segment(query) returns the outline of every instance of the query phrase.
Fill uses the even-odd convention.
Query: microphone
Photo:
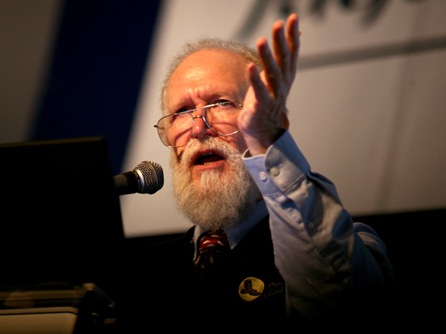
[[[164,176],[162,167],[156,163],[148,161],[141,161],[133,170],[116,175],[113,178],[116,189],[119,195],[123,195],[137,193],[144,193],[153,194],[162,188],[164,184]]]

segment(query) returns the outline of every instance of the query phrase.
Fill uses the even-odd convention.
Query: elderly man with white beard
[[[272,27],[272,48],[265,37],[258,38],[255,50],[239,42],[207,38],[185,45],[168,70],[161,94],[163,115],[156,124],[160,140],[171,152],[176,204],[193,225],[185,234],[159,243],[151,243],[133,250],[125,259],[125,281],[116,297],[121,311],[120,322],[124,332],[142,332],[143,328],[184,329],[199,329],[201,325],[223,330],[259,330],[269,326],[278,332],[311,330],[370,317],[377,321],[386,317],[382,306],[395,277],[384,243],[371,227],[355,221],[343,206],[333,183],[325,177],[314,172],[289,131],[289,112],[305,112],[301,110],[287,110],[286,101],[296,75],[301,34],[298,27],[298,16],[292,13],[286,21],[276,21]],[[216,251],[210,255],[210,263],[202,264],[210,250]]]

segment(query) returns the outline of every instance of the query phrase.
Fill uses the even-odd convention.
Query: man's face
[[[246,145],[240,133],[229,136],[218,136],[206,125],[201,117],[195,117],[188,144],[177,148],[173,150],[171,163],[174,171],[174,191],[179,205],[185,214],[195,223],[210,228],[224,227],[236,223],[259,197],[259,193],[248,172],[241,158],[241,152],[246,151]],[[172,75],[166,91],[165,102],[169,114],[184,110],[194,109],[223,100],[230,100],[242,103],[248,87],[246,73],[247,62],[241,57],[232,53],[212,50],[203,50],[191,55],[182,62]],[[193,112],[193,116],[202,116],[202,109]],[[179,134],[171,133],[172,139]],[[233,120],[236,125],[238,113]]]
[[[242,103],[248,87],[246,73],[247,62],[240,56],[228,52],[212,50],[202,50],[186,58],[173,73],[166,90],[165,103],[168,113],[173,113],[178,111],[199,108],[223,100],[230,100]],[[223,171],[227,171],[228,167],[224,157],[220,156],[219,152],[205,151],[199,151],[193,158],[190,167],[193,179],[199,178],[202,172],[212,169]],[[196,117],[191,131],[185,135],[198,140],[202,140],[207,137],[216,135],[207,127],[202,118]],[[245,150],[246,146],[240,134],[218,137],[221,140],[226,142],[241,153]],[[176,156],[181,160],[187,146],[183,146],[175,149]],[[193,116],[201,116],[203,111],[199,109],[193,113]],[[230,122],[236,125],[238,113]],[[170,133],[173,137],[178,134]]]

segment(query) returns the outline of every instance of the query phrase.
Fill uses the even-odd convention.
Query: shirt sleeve
[[[326,312],[337,306],[350,291],[364,292],[386,284],[389,267],[385,246],[374,230],[363,224],[353,222],[351,216],[343,207],[333,183],[322,175],[312,172],[309,164],[287,130],[268,150],[266,154],[249,157],[246,151],[243,160],[264,197],[270,217],[270,225],[276,265],[286,283],[288,304],[304,315],[315,315]]]

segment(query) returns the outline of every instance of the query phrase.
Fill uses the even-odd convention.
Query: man
[[[359,223],[353,224],[350,215],[343,207],[333,184],[323,176],[314,173],[288,131],[289,124],[286,100],[296,74],[300,36],[297,14],[291,14],[286,22],[276,21],[272,28],[272,49],[265,38],[258,38],[256,51],[237,43],[206,39],[185,46],[182,53],[174,60],[164,83],[161,96],[164,115],[156,125],[161,141],[172,150],[172,165],[174,177],[174,193],[179,207],[194,225],[185,235],[177,239],[135,250],[126,260],[126,283],[124,297],[120,300],[124,327],[135,326],[138,332],[142,326],[187,329],[197,328],[199,322],[220,329],[256,329],[273,328],[280,332],[285,329],[298,330],[326,323],[340,316],[349,318],[379,308],[374,302],[384,296],[393,281],[392,267],[387,257],[385,245],[370,227]],[[201,273],[200,236],[205,232],[215,232],[225,231],[230,250],[206,272]]]

